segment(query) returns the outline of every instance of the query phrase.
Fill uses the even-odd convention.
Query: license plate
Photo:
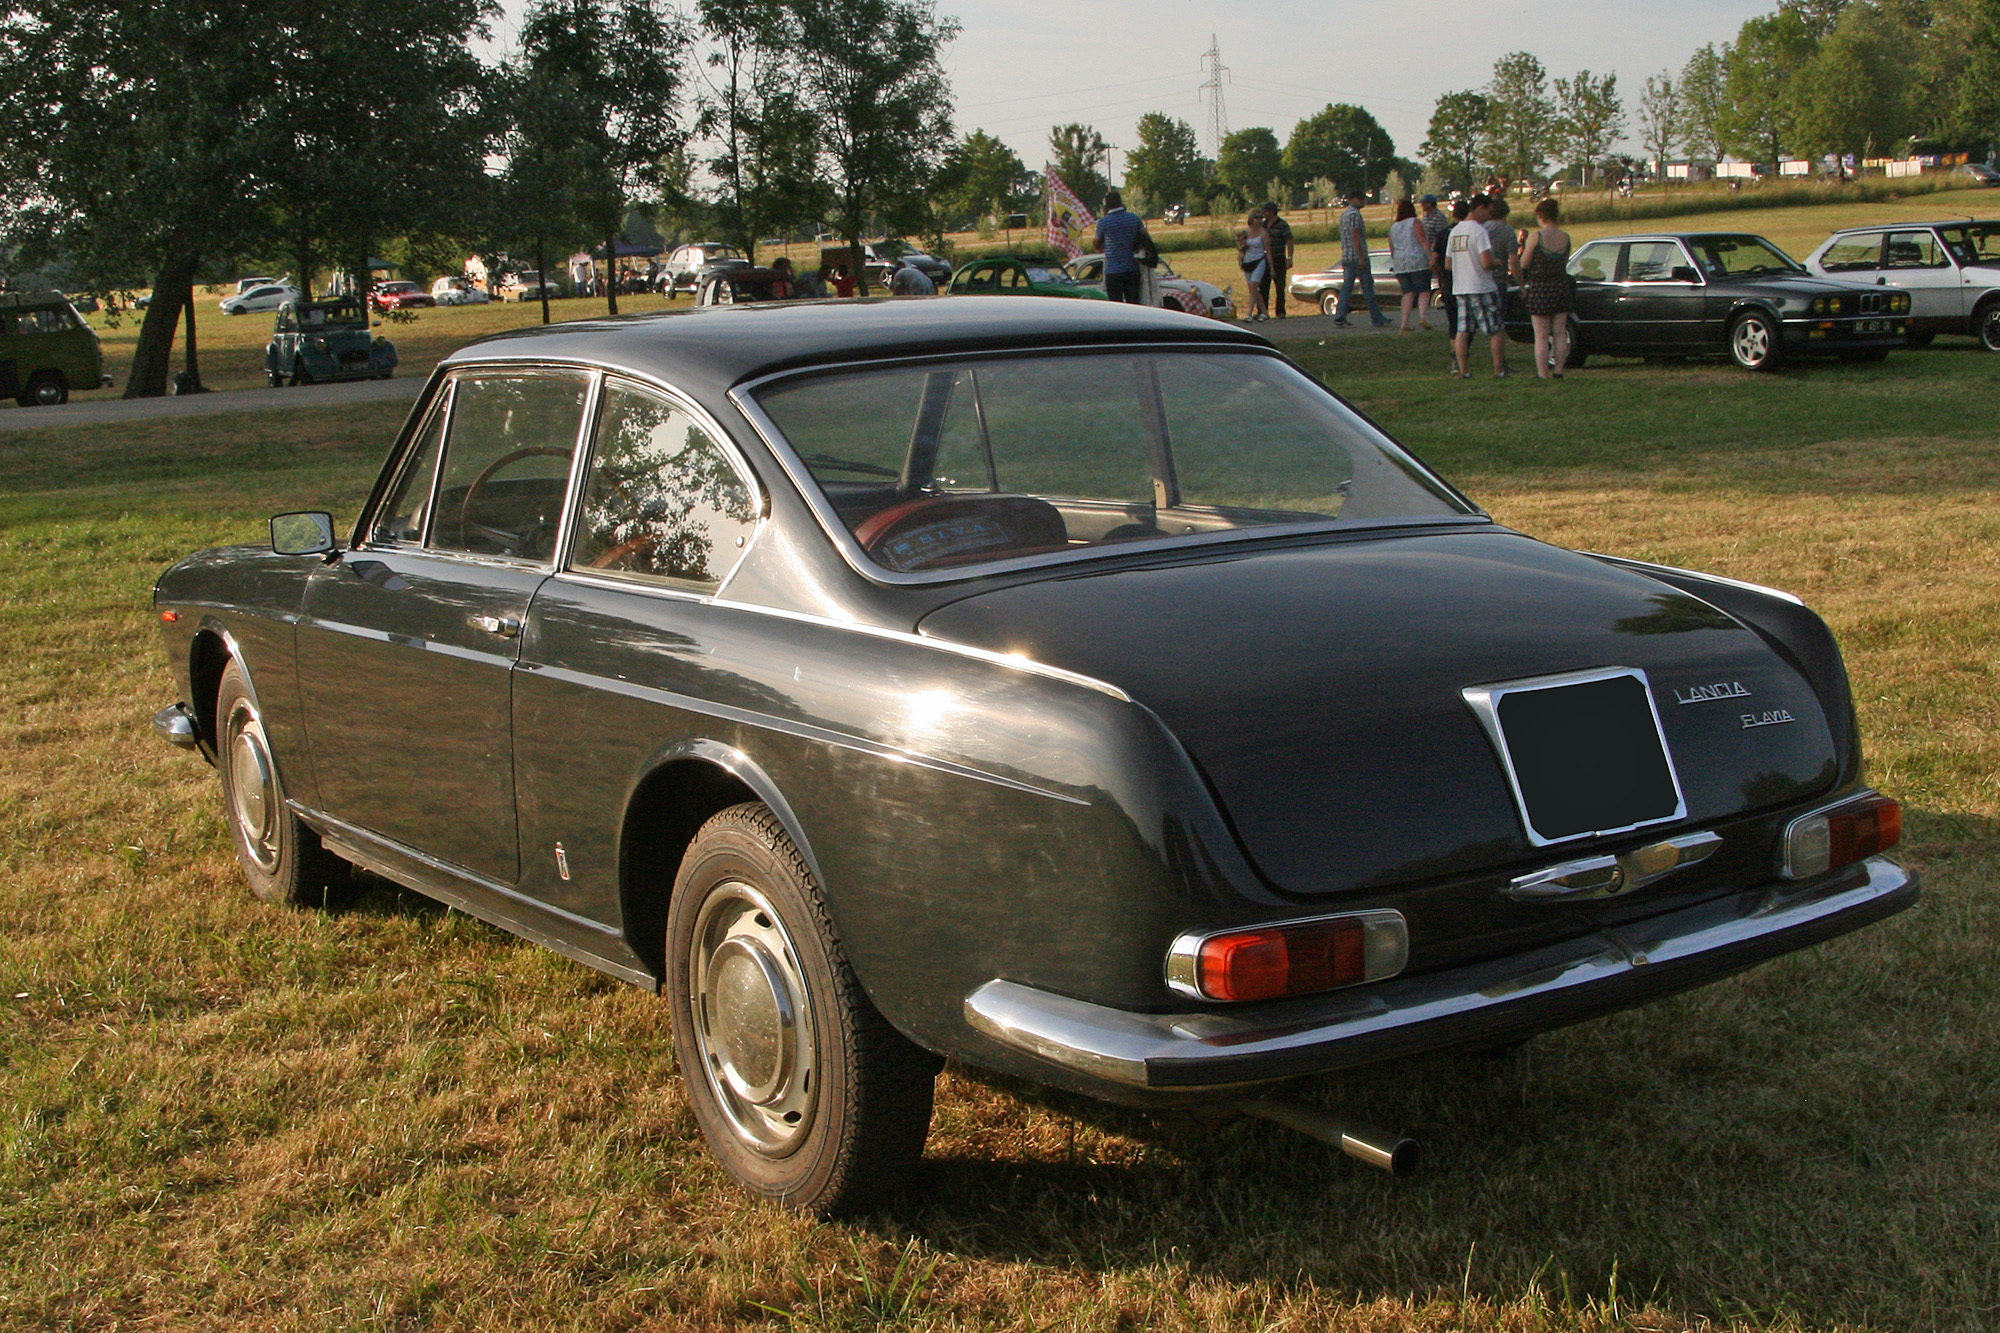
[[[1886,333],[1894,331],[1893,321],[1883,320],[1863,320],[1856,323],[1855,330],[1859,333]]]
[[[1624,831],[1686,817],[1686,807],[1644,672],[1633,668],[1604,669],[1468,689],[1462,692],[1498,750],[1529,839],[1537,846]]]

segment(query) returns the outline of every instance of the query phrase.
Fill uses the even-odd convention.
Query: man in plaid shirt
[[[1348,194],[1348,207],[1339,220],[1342,249],[1343,282],[1335,317],[1336,325],[1347,326],[1354,285],[1358,277],[1374,327],[1383,327],[1389,322],[1383,314],[1376,294],[1368,250],[1365,226],[1361,211],[1365,196],[1359,190]]]
[[[1419,219],[1433,260],[1433,268],[1439,293],[1439,301],[1446,313],[1448,337],[1456,337],[1457,315],[1455,304],[1452,300],[1451,273],[1446,254],[1445,242],[1454,224],[1453,219],[1438,207],[1437,197],[1433,194],[1425,194],[1420,201],[1421,210]]]

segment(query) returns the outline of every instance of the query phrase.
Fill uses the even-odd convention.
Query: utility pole
[[[1223,86],[1228,70],[1221,62],[1217,37],[1212,33],[1210,49],[1202,55],[1203,66],[1208,78],[1197,90],[1209,107],[1208,133],[1211,156],[1219,160],[1222,141],[1229,134]]]

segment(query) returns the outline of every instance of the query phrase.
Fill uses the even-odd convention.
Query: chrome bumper
[[[1398,979],[1312,999],[1241,1008],[1155,1014],[1113,1009],[998,979],[981,986],[964,1000],[965,1019],[989,1038],[1086,1076],[1133,1088],[1194,1090],[1275,1081],[1442,1049],[1522,1036],[1658,998],[1858,928],[1914,904],[1920,894],[1916,875],[1878,856],[1809,883],[1774,886],[1596,933],[1565,944],[1447,972]]]
[[[169,744],[181,749],[198,750],[201,745],[200,731],[195,719],[189,714],[184,705],[177,703],[159,711],[153,718],[153,726],[157,735]]]

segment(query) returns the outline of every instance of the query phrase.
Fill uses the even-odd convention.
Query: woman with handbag
[[[1258,208],[1248,215],[1245,228],[1237,233],[1240,266],[1244,274],[1250,311],[1245,322],[1261,322],[1268,319],[1262,288],[1269,272],[1268,235],[1264,227],[1262,210]]]
[[[1529,232],[1516,260],[1516,275],[1521,284],[1523,299],[1533,325],[1535,366],[1538,378],[1562,378],[1570,353],[1570,317],[1574,302],[1574,282],[1567,270],[1572,238],[1559,227],[1560,206],[1555,198],[1545,198],[1536,206],[1537,229]]]

